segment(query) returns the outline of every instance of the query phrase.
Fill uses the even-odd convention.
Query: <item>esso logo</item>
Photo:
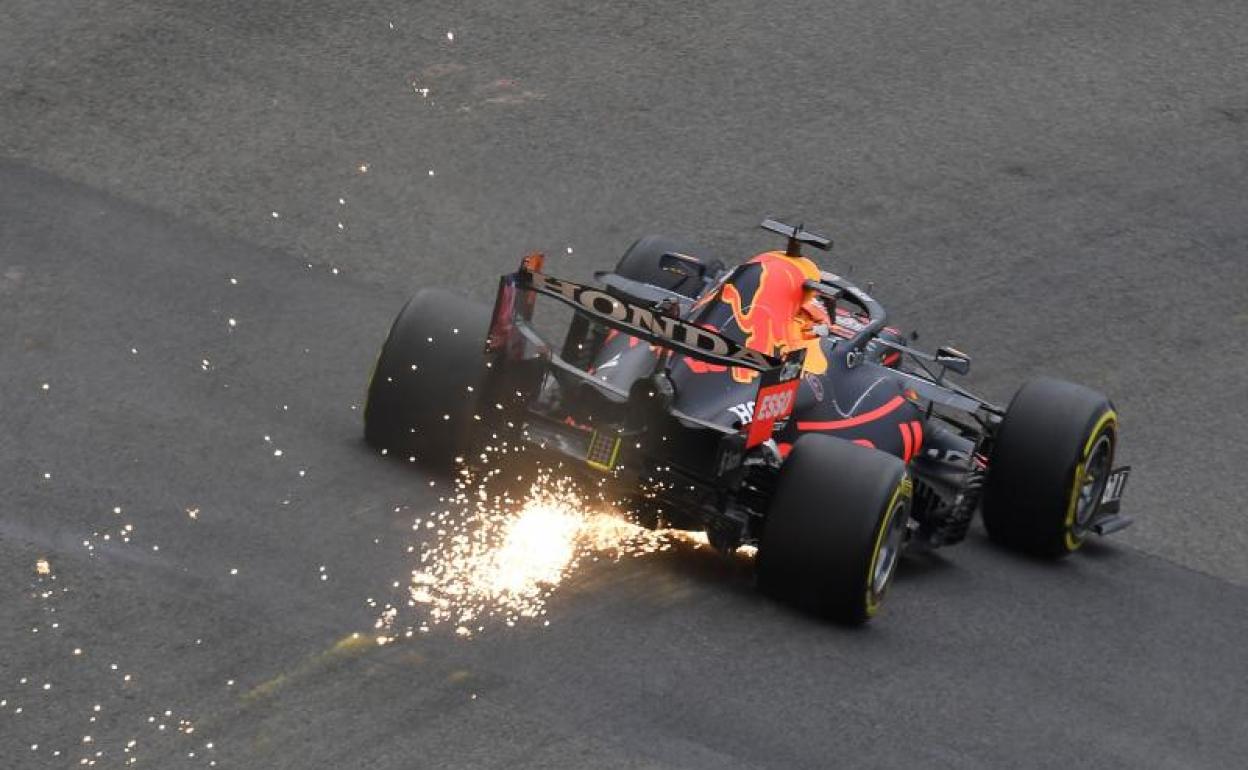
[[[794,390],[786,390],[769,394],[762,397],[755,417],[757,421],[775,420],[789,413],[792,407],[794,396]]]

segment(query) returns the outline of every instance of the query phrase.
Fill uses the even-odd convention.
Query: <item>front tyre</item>
[[[779,473],[776,489],[769,507],[756,563],[760,587],[768,593],[844,623],[863,623],[876,614],[893,579],[906,538],[912,489],[904,464],[894,456],[830,436],[807,433],[795,443]]]
[[[399,313],[381,350],[370,382],[364,416],[366,441],[375,448],[415,462],[430,470],[445,471],[451,469],[456,455],[466,448],[474,410],[486,369],[484,346],[490,310],[443,289],[426,289],[417,293]]]
[[[1026,383],[1012,399],[992,450],[981,515],[989,535],[1000,544],[1037,556],[1061,558],[1080,548],[1095,518],[1113,465],[1118,435],[1118,419],[1107,396],[1082,386],[1050,378],[1037,378]]]

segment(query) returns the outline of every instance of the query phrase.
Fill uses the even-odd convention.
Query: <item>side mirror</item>
[[[936,363],[946,369],[961,375],[965,375],[969,372],[971,360],[968,355],[950,347],[940,347],[937,351],[935,358]]]

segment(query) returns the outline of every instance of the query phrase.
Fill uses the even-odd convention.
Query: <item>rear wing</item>
[[[544,274],[540,270],[542,260],[537,254],[525,259],[517,272],[502,276],[486,346],[487,353],[503,349],[517,320],[532,321],[534,295],[545,295],[570,306],[582,316],[623,333],[700,361],[721,366],[746,368],[760,373],[753,418],[745,432],[745,448],[753,447],[769,439],[776,423],[786,418],[792,412],[806,351],[800,348],[779,356],[769,355],[747,347],[713,330],[696,325],[668,312],[660,302],[650,306],[627,301],[605,290]]]
[[[713,364],[746,368],[761,372],[782,367],[786,360],[751,349],[712,330],[698,326],[673,315],[666,314],[656,307],[646,307],[628,302],[603,290],[522,268],[516,275],[519,287],[559,300],[594,320],[627,334],[668,349],[676,350],[693,358]]]

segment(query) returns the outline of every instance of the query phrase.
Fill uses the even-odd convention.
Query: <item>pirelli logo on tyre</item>
[[[794,379],[789,381],[761,387],[759,391],[752,420],[749,425],[749,432],[747,438],[747,447],[752,447],[762,443],[771,438],[776,422],[788,417],[793,409],[800,380]]]

